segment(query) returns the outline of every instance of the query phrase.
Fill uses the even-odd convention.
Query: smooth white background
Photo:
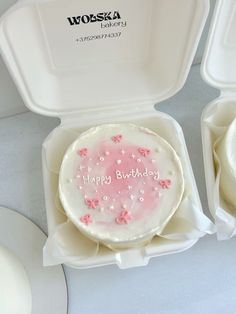
[[[235,314],[236,294],[236,238],[226,242],[217,242],[216,236],[206,237],[199,241],[193,248],[183,253],[153,259],[147,267],[131,269],[123,271],[114,266],[85,270],[76,270],[65,268],[69,292],[69,314],[198,314],[216,314],[220,313]],[[0,119],[0,141],[1,145],[0,162],[0,204],[17,210],[31,219],[46,232],[46,216],[44,202],[41,168],[41,145],[48,133],[60,122],[56,119],[39,116],[29,112],[6,118]],[[169,113],[182,125],[185,135],[188,148],[204,210],[208,216],[202,155],[200,128],[200,117],[203,109],[207,103],[217,97],[219,92],[207,86],[202,80],[199,73],[199,65],[194,65],[191,71],[186,84],[182,91],[171,99],[157,106],[159,110]],[[3,64],[0,64],[0,108],[8,108],[16,110],[23,108],[21,100]],[[1,0],[1,10],[5,9],[11,4],[9,0]],[[201,48],[197,55],[197,60],[201,55]]]

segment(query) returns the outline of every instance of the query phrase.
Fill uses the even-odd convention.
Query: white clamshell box
[[[146,265],[151,257],[183,251],[191,247],[205,234],[214,232],[214,226],[203,213],[181,127],[173,118],[154,109],[154,105],[172,96],[182,88],[188,74],[209,10],[209,1],[205,0],[98,0],[59,0],[55,1],[21,1],[1,18],[0,29],[0,44],[3,57],[22,96],[27,107],[31,110],[43,115],[59,117],[62,123],[48,136],[43,145],[43,167],[45,194],[49,236],[44,251],[44,264],[49,265],[64,263],[72,267],[85,268],[113,264],[123,268]],[[113,251],[88,240],[68,221],[59,200],[57,190],[59,170],[63,155],[69,144],[83,131],[94,125],[117,122],[132,123],[150,128],[166,139],[174,148],[180,157],[184,172],[186,186],[184,196],[179,208],[161,235],[154,237],[150,244],[142,248],[136,249]],[[100,20],[108,13],[115,20]],[[100,18],[96,15],[101,12]]]
[[[236,233],[236,211],[229,206],[225,201],[220,192],[219,182],[220,178],[220,161],[216,162],[217,158],[214,148],[217,143],[227,131],[236,118],[236,0],[218,0],[212,21],[201,69],[203,79],[209,84],[220,90],[220,95],[214,101],[207,105],[202,115],[202,135],[204,159],[206,183],[209,207],[212,214],[215,219],[217,234],[219,240],[225,240],[233,237]]]

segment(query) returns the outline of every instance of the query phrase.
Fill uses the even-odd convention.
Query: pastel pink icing
[[[160,189],[169,188],[172,181],[168,179],[160,180],[160,170],[152,158],[152,153],[149,148],[139,147],[130,144],[121,144],[122,135],[114,135],[111,143],[104,142],[88,152],[88,150],[84,148],[79,151],[86,151],[86,157],[79,161],[75,173],[76,183],[83,196],[88,209],[97,209],[104,208],[107,214],[111,218],[106,223],[112,225],[114,221],[118,224],[126,224],[131,220],[139,220],[157,208],[160,195]],[[100,167],[106,170],[102,177],[96,176],[99,172]],[[128,208],[132,208],[132,216],[126,209],[124,212],[124,206]],[[102,219],[93,223],[104,223]],[[114,184],[106,184],[108,179]]]
[[[164,189],[166,189],[170,188],[171,184],[171,180],[169,179],[165,179],[167,180],[159,180],[159,185]]]
[[[127,210],[125,210],[121,211],[121,212],[116,219],[116,223],[119,224],[128,224],[131,219],[132,221],[132,217],[131,213]]]
[[[89,214],[87,214],[85,215],[81,217],[80,216],[80,221],[85,224],[88,225],[93,222],[92,216]]]
[[[114,143],[120,143],[123,137],[120,133],[119,135],[116,135],[111,138]]]
[[[85,199],[85,204],[89,207],[87,208],[95,209],[99,204],[99,200],[97,199]]]
[[[150,153],[151,151],[149,149],[143,148],[139,148],[138,150],[141,155],[145,157],[147,157]]]
[[[86,157],[88,152],[88,149],[87,148],[83,148],[79,150],[78,149],[78,153],[77,151],[78,155],[80,155],[82,157]]]

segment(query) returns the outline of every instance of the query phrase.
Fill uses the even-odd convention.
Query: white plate
[[[9,256],[14,256],[23,267],[16,267],[13,272],[21,271],[16,278],[22,281],[24,285],[22,269],[24,269],[28,278],[31,287],[32,303],[32,314],[67,314],[67,290],[65,278],[63,270],[61,266],[53,267],[43,267],[42,252],[46,237],[44,233],[33,223],[21,215],[11,210],[0,207],[0,246],[7,248],[6,252],[10,252]],[[6,283],[3,284],[1,277],[1,286],[0,288],[4,286],[9,287],[10,281],[10,277],[7,281],[7,276],[3,276]],[[9,295],[9,299],[14,302],[14,295]],[[12,265],[17,265],[12,258]],[[29,294],[24,296],[27,301]],[[0,307],[0,312],[5,314],[1,308]],[[5,304],[9,300],[5,300]]]

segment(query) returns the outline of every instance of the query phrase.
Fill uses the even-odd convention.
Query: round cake
[[[220,188],[222,195],[225,199],[227,201],[231,204],[236,208],[236,119],[235,121],[231,124],[224,137],[221,139],[216,148],[216,152],[220,160],[221,165]]]
[[[179,158],[173,148],[160,136],[148,129],[129,124],[108,124],[92,128],[79,136],[66,152],[61,166],[59,178],[59,196],[66,213],[69,218],[83,234],[95,241],[100,242],[111,248],[126,248],[144,245],[157,233],[161,231],[177,209],[181,201],[184,189],[183,172]]]

